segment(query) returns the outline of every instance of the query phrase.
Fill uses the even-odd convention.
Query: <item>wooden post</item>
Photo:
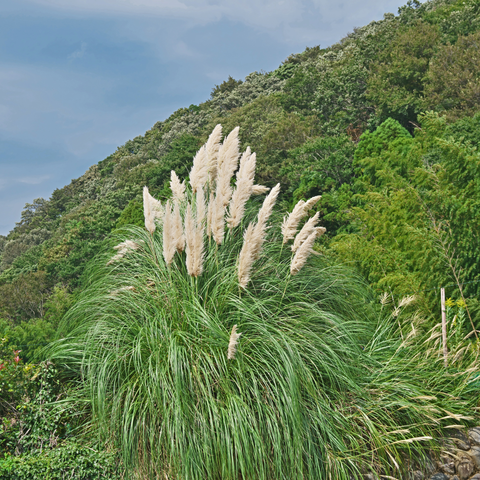
[[[441,303],[442,325],[442,334],[443,348],[444,362],[446,368],[447,366],[447,357],[448,353],[447,348],[447,334],[446,319],[445,296],[445,288],[441,287]]]

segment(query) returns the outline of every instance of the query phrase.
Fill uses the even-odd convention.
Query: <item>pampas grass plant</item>
[[[294,253],[284,245],[285,234],[291,241],[306,213],[303,202],[281,225],[274,208],[280,185],[271,190],[260,208],[256,197],[247,202],[241,222],[225,232],[222,243],[208,236],[207,222],[213,231],[220,216],[215,208],[225,206],[222,174],[231,177],[234,153],[224,153],[220,167],[215,161],[220,145],[221,126],[216,127],[205,147],[209,180],[186,189],[184,203],[179,208],[186,240],[186,251],[180,252],[174,243],[172,206],[169,201],[155,231],[132,226],[114,234],[114,245],[127,238],[139,245],[120,261],[105,265],[113,253],[109,248],[88,266],[89,285],[64,319],[62,330],[70,333],[50,348],[51,358],[76,373],[76,393],[91,407],[91,428],[118,449],[126,478],[188,480],[351,480],[371,471],[386,478],[402,478],[407,455],[421,459],[433,436],[440,435],[442,425],[461,425],[477,399],[469,383],[477,371],[458,356],[455,366],[445,370],[435,334],[424,331],[421,320],[408,314],[406,302],[394,318],[387,304],[379,305],[360,278],[322,256],[309,256],[318,231],[311,231]],[[207,216],[203,198],[209,198]]]

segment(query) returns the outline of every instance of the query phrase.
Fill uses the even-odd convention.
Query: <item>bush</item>
[[[98,480],[107,478],[113,480],[122,478],[117,472],[115,456],[111,453],[103,450],[99,450],[80,445],[74,442],[66,442],[56,448],[18,456],[6,455],[0,462],[0,480],[63,480],[67,478],[73,480]]]
[[[397,306],[393,314],[376,305],[363,282],[348,270],[334,265],[321,256],[309,256],[317,231],[292,255],[291,245],[283,240],[278,216],[267,226],[273,191],[266,198],[255,223],[255,200],[239,224],[218,237],[224,218],[222,189],[209,183],[195,197],[188,188],[185,197],[176,188],[173,215],[168,203],[154,233],[134,226],[116,234],[117,254],[108,249],[89,266],[89,285],[63,321],[69,336],[51,347],[52,358],[77,372],[78,393],[92,408],[94,425],[120,452],[126,476],[204,479],[279,478],[340,479],[359,478],[370,469],[389,476],[402,475],[402,460],[414,447],[422,458],[422,444],[440,432],[442,423],[466,411],[478,400],[467,386],[475,367],[468,364],[474,346],[461,344],[452,354],[451,370],[445,370],[436,344],[431,344],[439,332],[425,332],[420,318],[406,314],[410,299]],[[204,234],[202,198],[209,198],[209,189],[218,196],[209,205],[213,237]],[[245,255],[258,225],[263,243],[250,257]],[[240,273],[247,259],[254,261],[248,282]],[[223,168],[218,184],[228,189],[230,179]],[[194,246],[200,237],[204,256]],[[186,237],[186,253],[181,246],[183,231]],[[203,269],[191,269],[197,260]]]

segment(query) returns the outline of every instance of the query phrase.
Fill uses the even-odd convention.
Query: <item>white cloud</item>
[[[115,82],[112,78],[86,72],[70,71],[63,68],[21,65],[0,64],[0,89],[3,93],[0,102],[0,134],[5,138],[16,140],[24,139],[27,143],[49,147],[54,140],[58,146],[76,156],[86,155],[98,142],[116,145],[121,144],[132,135],[124,119],[136,116],[127,108],[106,108],[105,103],[105,96],[111,89]],[[147,124],[145,129],[152,125]],[[136,118],[131,123],[140,119]]]
[[[248,25],[258,30],[267,32],[283,43],[312,44],[320,43],[324,46],[337,41],[355,26],[361,26],[373,20],[382,18],[383,13],[390,11],[396,12],[397,8],[404,3],[404,0],[367,0],[360,2],[353,0],[345,0],[340,3],[333,3],[329,0],[153,0],[26,0],[32,3],[76,16],[81,15],[96,15],[111,17],[124,17],[173,18],[180,19],[190,26],[204,26],[226,19]]]
[[[278,27],[285,22],[301,18],[304,8],[302,0],[286,0],[282,1],[272,0],[227,0],[214,1],[210,0],[28,0],[31,2],[45,7],[75,14],[119,16],[129,15],[140,16],[150,16],[182,18],[196,24],[207,24],[218,21],[222,18],[239,21],[243,23],[265,28],[273,28]]]
[[[69,54],[67,57],[70,60],[75,60],[73,59],[81,58],[85,55],[86,51],[87,44],[86,42],[82,42],[80,48]]]
[[[39,176],[28,176],[22,177],[17,179],[17,181],[24,184],[33,185],[38,185],[42,183],[51,178],[51,175],[41,175]]]
[[[173,50],[175,54],[183,57],[198,58],[201,54],[197,52],[196,52],[183,41],[179,41],[174,47]]]

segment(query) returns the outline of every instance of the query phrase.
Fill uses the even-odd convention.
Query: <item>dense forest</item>
[[[67,186],[55,190],[48,200],[39,198],[26,205],[15,228],[0,240],[0,449],[0,479],[123,478],[123,466],[130,466],[139,478],[160,478],[160,467],[145,468],[154,446],[142,444],[147,452],[139,458],[123,444],[129,440],[109,441],[112,430],[97,428],[95,418],[116,413],[106,407],[113,393],[93,389],[86,367],[60,360],[65,357],[80,358],[78,338],[79,305],[90,309],[86,296],[101,274],[95,264],[112,254],[112,247],[133,234],[149,243],[140,231],[145,229],[143,187],[164,204],[172,197],[171,170],[188,183],[193,159],[216,126],[221,123],[225,137],[238,125],[241,150],[256,152],[255,183],[272,189],[280,182],[277,209],[280,216],[288,214],[302,200],[321,195],[312,213],[319,212],[320,225],[327,229],[315,242],[311,269],[326,272],[318,284],[340,283],[331,307],[351,323],[353,314],[340,295],[353,295],[361,327],[378,333],[378,325],[364,320],[387,315],[398,339],[405,341],[413,327],[427,352],[427,339],[433,341],[431,367],[420,366],[433,398],[449,392],[441,406],[430,407],[449,419],[425,431],[412,425],[428,424],[426,417],[398,419],[387,398],[375,399],[375,393],[395,378],[408,380],[402,362],[408,364],[408,354],[383,368],[382,387],[365,380],[373,400],[366,410],[378,408],[379,422],[372,431],[409,429],[419,438],[439,435],[437,428],[450,422],[474,422],[480,406],[478,384],[472,381],[472,362],[480,352],[480,159],[480,0],[411,0],[395,14],[385,14],[384,19],[357,29],[329,48],[315,46],[288,57],[275,71],[250,73],[243,81],[230,78],[215,86],[206,102],[178,110],[142,135],[127,142]],[[392,437],[392,450],[382,449],[381,435],[365,438],[357,431],[345,442],[327,430],[329,467],[318,478],[346,478],[368,472],[367,459],[377,473],[396,476],[385,466],[403,462],[407,451],[423,458],[422,448],[402,433]],[[289,462],[263,471],[256,465],[231,465],[217,476],[202,477],[192,464],[179,465],[163,451],[172,469],[161,478],[254,478],[247,473],[257,471],[260,478],[274,478]],[[440,318],[440,287],[446,287],[449,349],[454,355],[445,385],[433,370],[444,365],[436,331]],[[305,466],[285,478],[317,478],[317,469],[305,460]],[[370,458],[340,459],[338,452],[372,451]],[[323,402],[346,406],[356,394],[349,392]],[[375,351],[370,338],[359,339],[362,351]],[[254,216],[264,198],[253,197],[249,204]],[[391,390],[392,403],[414,388],[405,387],[405,392]],[[354,353],[346,348],[336,356],[354,359]],[[468,371],[470,376],[461,387],[454,382]],[[312,286],[312,297],[305,296],[306,304],[321,294]],[[427,387],[416,391],[416,398],[429,396]],[[138,270],[153,275],[138,259]],[[377,352],[367,370],[376,370]],[[77,335],[75,342],[65,346],[64,339]],[[150,308],[132,300],[131,308]],[[102,406],[91,399],[94,394],[103,399]],[[335,340],[325,340],[334,353]],[[124,427],[141,445],[134,430]],[[400,348],[392,336],[387,343]],[[349,389],[339,382],[338,392]],[[355,419],[349,429],[365,420]],[[294,287],[286,282],[284,293]],[[105,374],[97,364],[97,376]]]

